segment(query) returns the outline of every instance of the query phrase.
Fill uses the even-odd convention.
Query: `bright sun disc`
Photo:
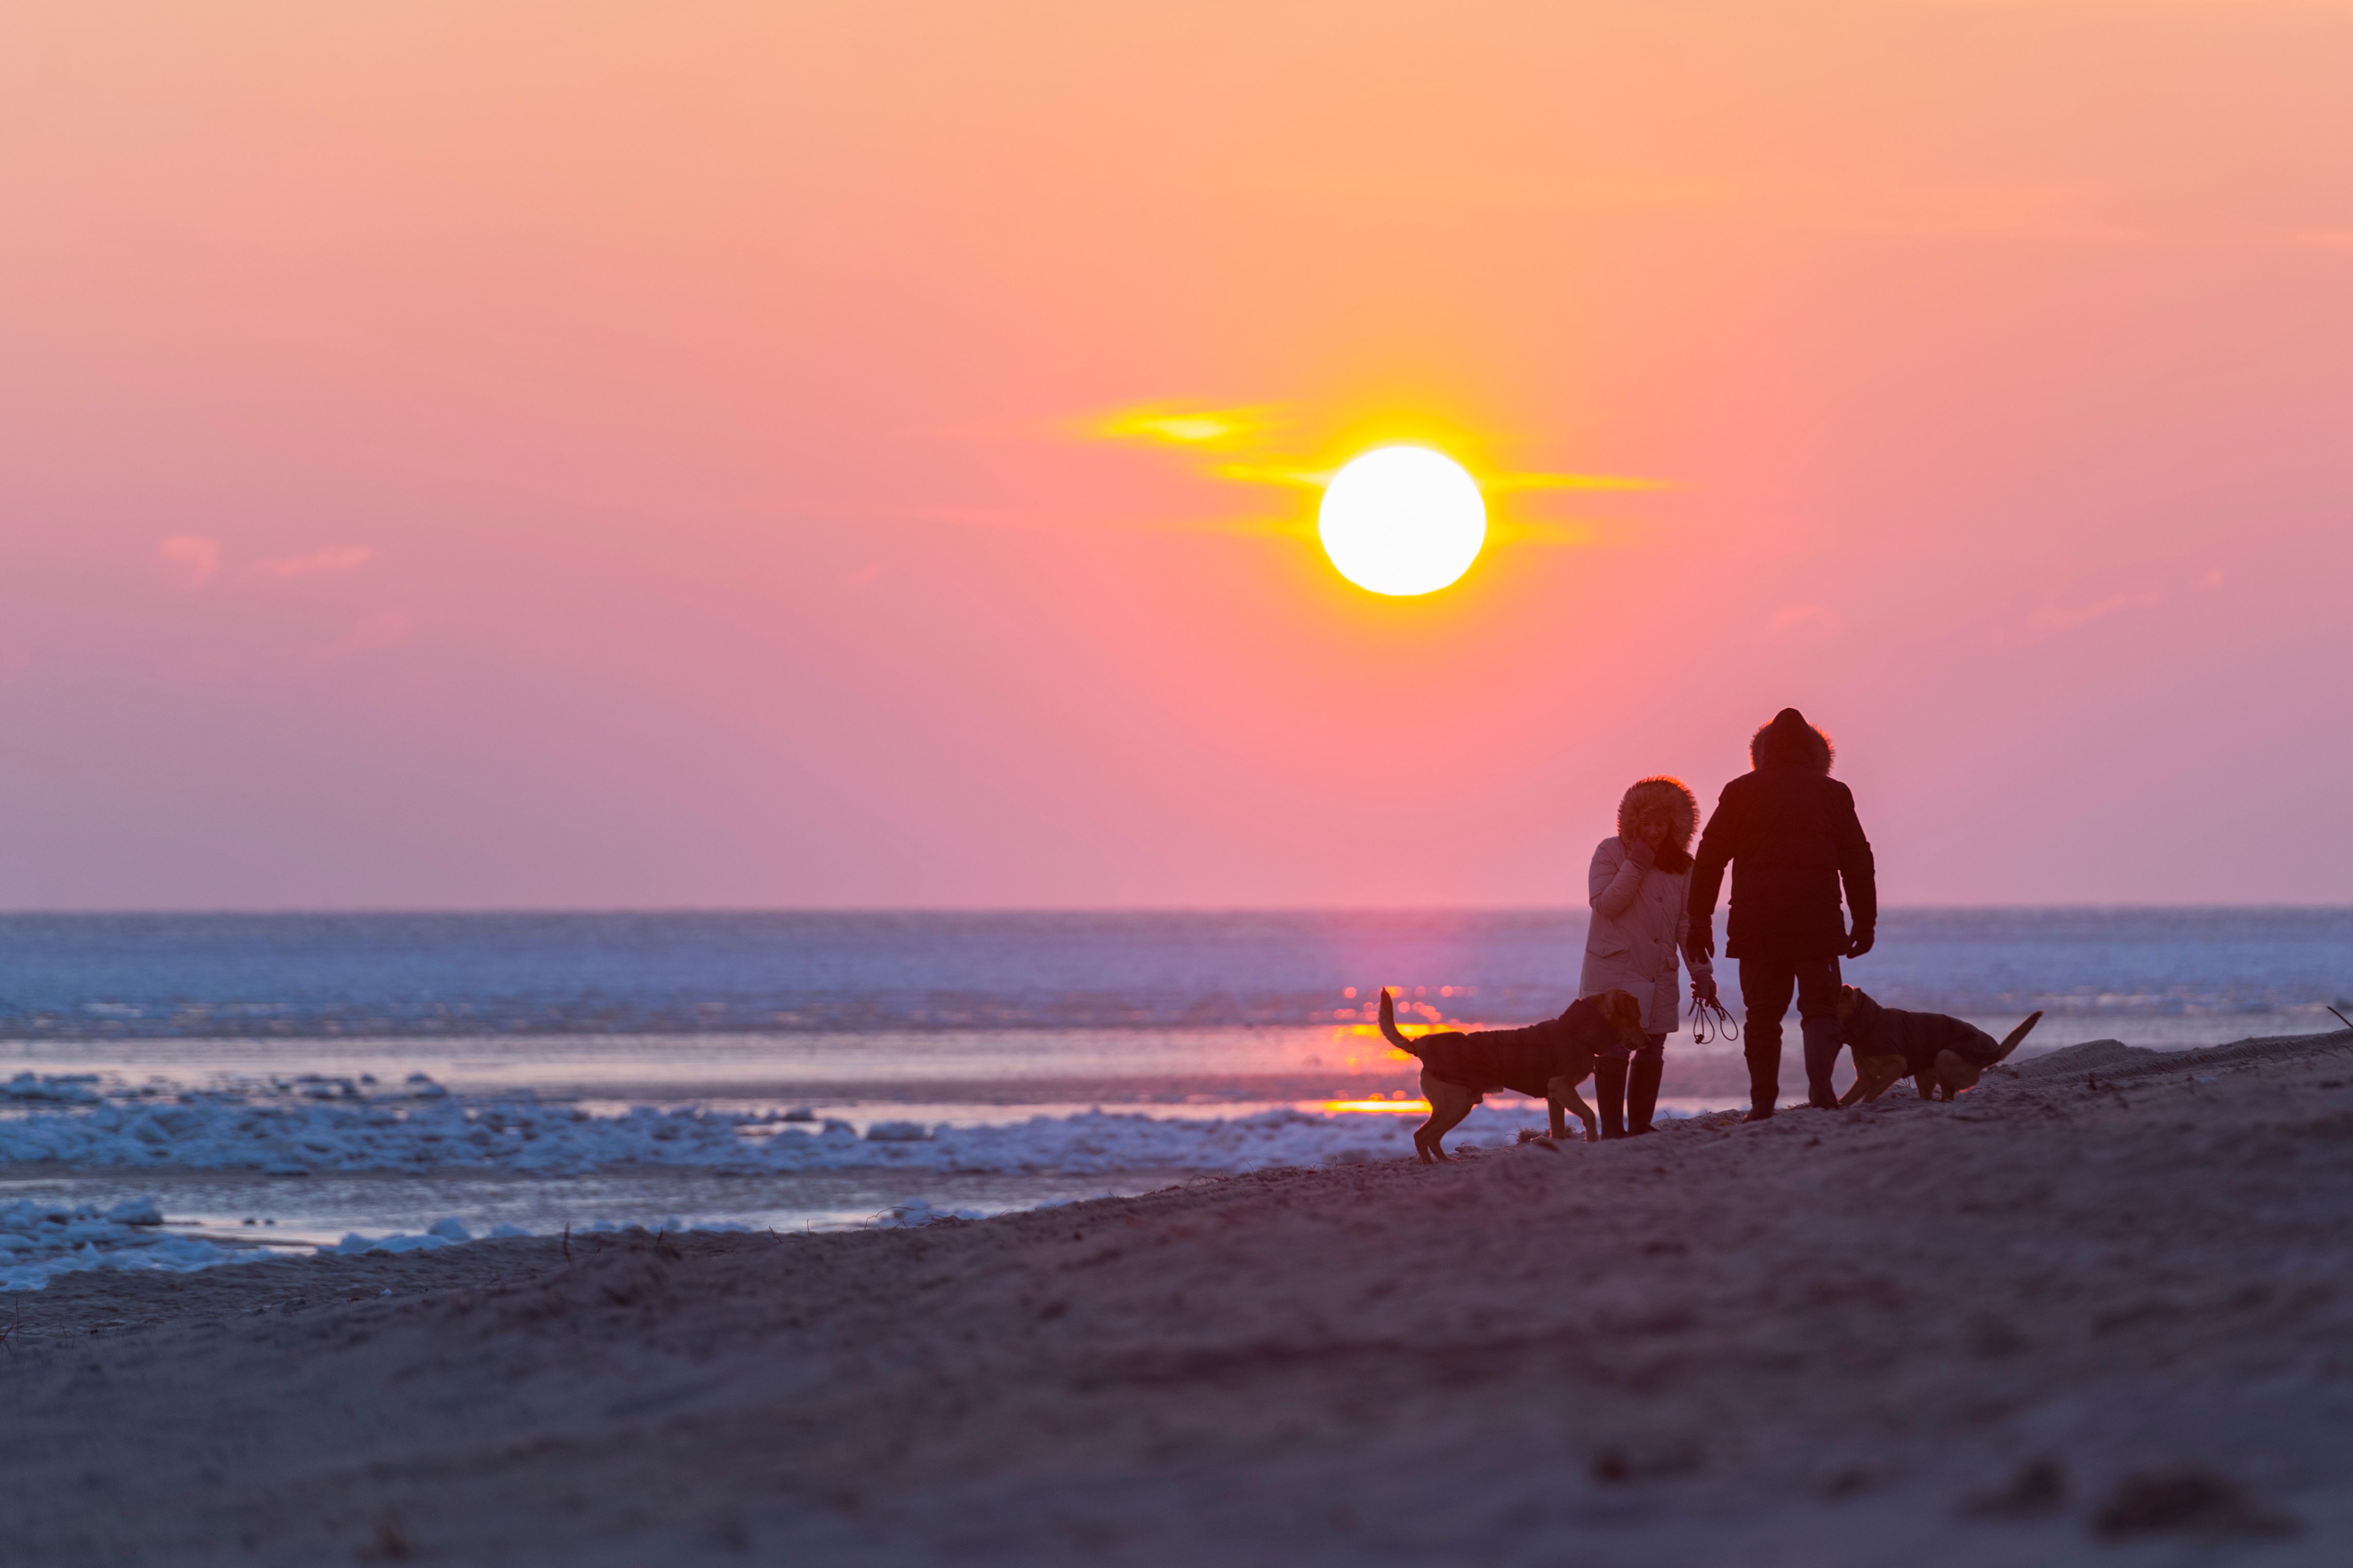
[[[1352,583],[1377,594],[1400,596],[1424,595],[1449,586],[1468,570],[1482,548],[1486,531],[1485,506],[1476,482],[1461,466],[1435,450],[1400,445],[1366,452],[1343,466],[1326,489],[1319,510],[1319,539],[1335,568]]]

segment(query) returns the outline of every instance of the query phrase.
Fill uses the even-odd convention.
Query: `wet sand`
[[[404,1257],[277,1260],[177,1278],[88,1274],[0,1301],[0,1563],[859,1563],[1861,1564],[2340,1563],[2353,1553],[2353,1032],[2160,1057],[2087,1045],[2027,1064],[1948,1107],[1894,1094],[1851,1112],[1788,1111],[1757,1128],[1709,1118],[1625,1143],[1490,1150],[1435,1170],[1398,1163],[1261,1173],[976,1223],[835,1235],[519,1240]]]

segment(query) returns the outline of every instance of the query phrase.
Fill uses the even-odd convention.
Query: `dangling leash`
[[[1693,999],[1691,1026],[1694,1045],[1705,1046],[1717,1040],[1736,1041],[1741,1037],[1738,1026],[1719,1001],[1701,998],[1695,994]]]
[[[1717,1041],[1737,1041],[1740,1037],[1740,1030],[1730,1013],[1717,999],[1701,997],[1695,981],[1693,987],[1691,1027],[1694,1044],[1703,1046]]]

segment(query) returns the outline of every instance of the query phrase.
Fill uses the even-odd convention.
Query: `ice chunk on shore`
[[[695,1169],[764,1174],[835,1172],[1029,1173],[1086,1175],[1134,1172],[1217,1173],[1411,1157],[1409,1115],[1278,1110],[1221,1119],[1096,1110],[984,1126],[878,1121],[861,1137],[850,1123],[828,1119],[817,1130],[788,1113],[638,1107],[617,1114],[595,1114],[573,1105],[424,1093],[411,1090],[375,1098],[187,1093],[168,1099],[130,1090],[90,1103],[50,1101],[0,1118],[0,1163],[39,1161],[93,1170],[137,1167],[252,1171],[295,1175],[331,1172],[490,1170],[553,1176],[637,1168]],[[1522,1128],[1541,1125],[1542,1106],[1507,1102],[1482,1107],[1461,1127],[1460,1143],[1509,1143]]]
[[[129,1200],[102,1212],[94,1205],[64,1205],[24,1199],[0,1209],[0,1291],[43,1289],[58,1274],[94,1268],[134,1268],[187,1272],[267,1253],[236,1251],[196,1238],[161,1232],[163,1217],[157,1200],[151,1195]]]
[[[20,1101],[43,1101],[84,1104],[97,1104],[102,1098],[93,1085],[93,1079],[85,1075],[58,1075],[37,1076],[26,1070],[18,1074],[0,1087],[0,1097]]]

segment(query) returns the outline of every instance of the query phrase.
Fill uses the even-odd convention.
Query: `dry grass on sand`
[[[805,1237],[601,1238],[486,1243],[423,1257],[284,1260],[174,1279],[89,1274],[26,1298],[0,1363],[0,1561],[10,1563],[855,1563],[1864,1564],[2345,1563],[2353,1552],[2353,1035],[2155,1059],[2094,1045],[2028,1064],[1947,1107],[1910,1098],[1742,1128],[1714,1121],[1620,1144],[1486,1151],[1459,1163],[1273,1173],[969,1225]]]

